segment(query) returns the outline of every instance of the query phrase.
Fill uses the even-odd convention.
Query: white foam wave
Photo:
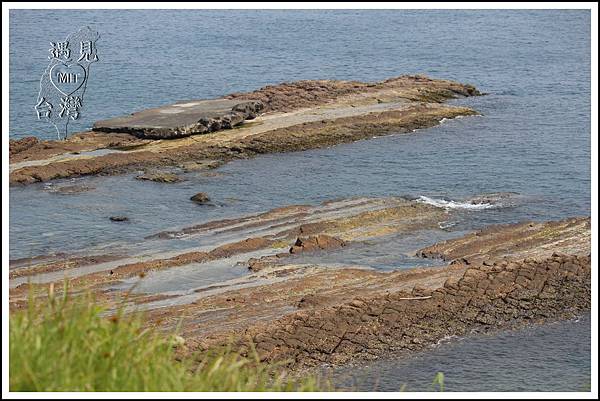
[[[424,196],[419,196],[419,198],[415,201],[446,209],[455,209],[476,210],[480,210],[491,209],[499,206],[494,204],[488,203],[477,203],[475,204],[467,202],[460,202],[449,200],[431,198]]]

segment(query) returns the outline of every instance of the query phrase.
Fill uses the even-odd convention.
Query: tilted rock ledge
[[[183,167],[186,163],[211,161],[221,163],[234,159],[253,157],[260,154],[303,150],[330,146],[392,133],[405,133],[434,126],[443,119],[478,114],[470,108],[445,105],[444,101],[454,98],[481,95],[472,85],[418,76],[402,76],[375,83],[351,81],[315,80],[271,85],[253,92],[231,94],[221,99],[181,102],[173,105],[137,112],[132,115],[96,123],[94,131],[73,135],[65,141],[41,141],[32,137],[10,141],[10,184],[23,184],[84,175],[126,173],[136,169],[166,166]]]
[[[187,353],[229,343],[234,339],[243,353],[251,342],[265,362],[286,362],[288,367],[294,369],[310,368],[324,364],[343,364],[356,359],[367,359],[421,349],[452,335],[467,335],[474,331],[491,331],[574,317],[590,309],[591,300],[590,218],[573,218],[544,223],[526,223],[494,226],[456,239],[436,244],[432,248],[451,247],[453,264],[439,268],[423,268],[386,272],[351,268],[311,267],[295,266],[290,256],[279,259],[279,264],[262,266],[258,270],[266,275],[289,276],[289,280],[251,288],[233,290],[200,299],[195,304],[150,311],[150,320],[162,321],[170,316],[189,316],[182,326],[182,334],[187,340]],[[315,223],[317,232],[332,232],[329,224]],[[193,316],[202,316],[202,324],[195,324]],[[377,221],[384,225],[386,220],[378,216]],[[352,230],[356,227],[351,224],[343,230]],[[470,246],[476,237],[481,243]],[[470,244],[458,249],[454,244]],[[424,249],[417,254],[430,256]],[[301,276],[295,275],[297,270],[305,271]],[[421,216],[430,212],[419,210]],[[344,237],[337,229],[336,235]],[[473,252],[479,246],[480,253]]]
[[[589,309],[591,304],[590,256],[555,255],[544,260],[507,261],[481,265],[467,269],[462,276],[448,278],[441,287],[415,285],[412,290],[391,291],[373,296],[361,296],[339,305],[320,307],[318,303],[310,308],[278,320],[250,328],[244,334],[240,344],[244,349],[246,340],[252,341],[263,360],[273,362],[287,361],[294,368],[310,367],[322,364],[341,364],[359,358],[371,358],[397,352],[420,349],[453,335],[463,336],[475,330],[486,331],[539,321],[573,317]]]
[[[243,217],[212,221],[174,231],[163,231],[147,237],[156,240],[200,236],[213,237],[214,249],[199,249],[194,246],[165,254],[160,252],[139,257],[115,255],[40,257],[12,262],[10,274],[10,309],[26,307],[30,288],[43,295],[50,284],[60,293],[62,278],[69,274],[71,288],[77,292],[93,291],[98,299],[111,305],[122,304],[116,287],[127,282],[127,287],[143,280],[151,287],[161,284],[161,272],[178,275],[184,283],[187,274],[196,274],[206,266],[236,260],[248,269],[246,274],[234,279],[219,280],[175,294],[157,289],[148,293],[130,293],[126,295],[130,306],[144,306],[148,324],[169,332],[178,326],[185,343],[177,352],[189,353],[233,343],[244,353],[251,341],[264,361],[287,362],[291,369],[309,368],[323,364],[342,364],[357,358],[369,358],[426,347],[449,335],[467,335],[473,331],[489,331],[577,316],[591,307],[591,238],[589,217],[494,226],[416,251],[421,257],[439,257],[451,262],[445,266],[386,271],[354,266],[332,266],[298,262],[309,253],[349,252],[360,243],[393,240],[394,236],[439,229],[439,223],[452,217],[453,211],[399,197],[340,199],[313,206],[293,205]]]

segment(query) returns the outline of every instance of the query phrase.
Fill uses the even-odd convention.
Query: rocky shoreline
[[[446,105],[442,103],[452,98],[481,95],[475,87],[451,81],[432,79],[422,76],[402,76],[375,83],[348,81],[301,81],[269,86],[253,92],[232,94],[220,99],[184,102],[156,109],[145,110],[131,115],[97,123],[93,131],[73,135],[65,141],[40,141],[32,137],[10,141],[10,184],[25,184],[62,178],[99,174],[119,174],[135,170],[168,166],[184,168],[191,163],[214,166],[234,159],[247,158],[266,153],[298,151],[323,147],[394,133],[404,133],[437,125],[440,120],[478,114],[470,108]]]
[[[393,198],[358,198],[330,201],[316,206],[293,205],[239,218],[214,221],[173,231],[163,231],[147,237],[149,241],[168,241],[178,238],[215,237],[214,247],[201,250],[193,247],[173,253],[159,253],[142,257],[131,255],[101,255],[21,260],[11,270],[10,309],[23,308],[31,289],[42,295],[51,286],[60,293],[64,274],[69,276],[71,289],[76,292],[92,291],[100,301],[112,306],[124,302],[134,309],[143,308],[149,325],[168,332],[178,327],[185,342],[177,351],[184,354],[193,354],[200,350],[234,344],[244,354],[252,343],[262,360],[299,371],[324,365],[336,365],[424,348],[450,335],[466,335],[474,331],[492,331],[572,317],[590,309],[591,297],[590,218],[581,217],[543,223],[535,222],[494,226],[414,251],[414,268],[384,271],[363,266],[344,266],[302,262],[305,255],[343,254],[378,240],[393,241],[394,236],[420,232],[438,232],[440,222],[453,218],[454,211],[406,199]],[[247,271],[234,278],[216,279],[199,287],[183,285],[197,272],[209,272],[212,266],[234,266]],[[162,286],[166,277],[178,277],[184,287],[177,292]],[[428,258],[442,258],[448,263],[438,267],[417,267]],[[134,290],[138,285],[155,290]]]

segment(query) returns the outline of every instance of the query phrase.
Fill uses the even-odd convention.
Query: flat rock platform
[[[170,139],[211,132],[232,128],[246,120],[255,118],[264,107],[261,101],[245,100],[213,99],[215,100],[195,100],[179,102],[171,105],[143,110],[129,115],[96,122],[93,127],[94,131],[123,133],[129,133],[140,138],[155,139]]]

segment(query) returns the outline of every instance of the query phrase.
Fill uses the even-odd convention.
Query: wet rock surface
[[[247,263],[249,270],[253,272],[258,272],[270,267],[274,266],[282,262],[284,258],[289,255],[285,253],[279,254],[266,256],[259,258],[250,258]]]
[[[20,277],[34,276],[38,273],[44,273],[67,270],[90,265],[112,261],[118,259],[120,256],[112,255],[98,255],[69,258],[66,254],[60,254],[50,258],[41,259],[37,258],[31,258],[27,260],[10,261],[11,270],[9,274],[9,279],[14,279]]]
[[[445,218],[445,211],[435,207],[391,197],[389,198],[360,198],[327,202],[315,206],[301,205],[285,206],[261,213],[238,218],[218,220],[192,226],[175,231],[164,231],[146,237],[147,240],[192,239],[196,237],[214,237],[213,250],[202,249],[201,254],[208,253],[222,258],[255,251],[261,254],[248,256],[245,265],[255,269],[262,267],[270,267],[280,258],[292,258],[289,249],[299,237],[305,238],[325,235],[336,238],[347,243],[356,239],[375,238],[395,233],[436,228],[439,220]],[[136,269],[131,269],[132,262],[126,257],[114,262],[113,272],[125,271],[132,272],[123,276],[115,274],[109,277],[101,272],[108,268],[100,264],[96,273],[86,270],[79,273],[80,277],[73,278],[71,282],[92,283],[105,283],[107,279],[113,280],[135,276],[139,272],[148,272],[179,265],[169,261],[177,255],[164,255],[160,252],[154,255],[143,256],[143,261],[135,261]],[[27,282],[28,272],[39,274],[36,280],[46,283],[63,278],[50,275],[44,278],[43,257],[24,261],[19,266],[23,271],[19,284]],[[174,253],[181,255],[198,254],[198,250],[193,246]],[[212,257],[200,258],[192,263],[202,263],[216,259]],[[258,264],[250,263],[253,258],[262,262]],[[68,255],[62,256],[67,260],[75,258]],[[265,236],[256,236],[260,232],[268,233]],[[123,270],[120,266],[129,266]]]
[[[496,193],[488,193],[469,198],[469,202],[474,205],[479,205],[483,204],[508,206],[515,203],[515,198],[518,198],[520,194],[513,192],[500,192]]]

